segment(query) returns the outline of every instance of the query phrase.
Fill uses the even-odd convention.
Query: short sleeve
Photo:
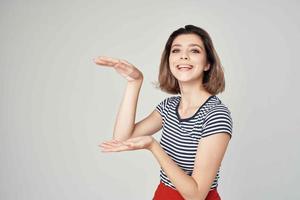
[[[163,116],[167,105],[168,99],[167,97],[166,99],[165,99],[158,104],[155,109],[159,112],[161,116]]]
[[[229,110],[225,105],[221,104],[219,105],[218,105],[210,111],[208,113],[204,120],[202,136],[202,138],[219,133],[223,133],[224,132],[229,134],[231,139],[232,135],[232,132],[233,124],[231,116],[231,112]]]

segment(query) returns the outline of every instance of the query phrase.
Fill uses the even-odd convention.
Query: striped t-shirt
[[[208,98],[198,109],[194,115],[188,118],[181,119],[178,113],[178,109],[181,98],[181,96],[173,96],[166,98],[157,105],[156,110],[162,115],[162,135],[160,140],[160,144],[164,150],[177,164],[187,174],[191,176],[193,171],[198,144],[200,139],[208,136],[222,132],[228,133],[231,138],[232,130],[232,120],[230,111],[221,101],[217,96],[213,95]],[[160,171],[160,180],[166,185],[175,189],[175,187],[168,178],[162,168]],[[211,187],[211,190],[218,187],[219,171],[219,169]]]

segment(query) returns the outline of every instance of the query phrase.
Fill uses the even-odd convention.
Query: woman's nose
[[[187,60],[188,58],[187,54],[183,53],[180,58],[180,59],[184,59]]]

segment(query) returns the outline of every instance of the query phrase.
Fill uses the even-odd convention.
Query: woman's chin
[[[199,83],[200,79],[196,79],[186,78],[180,78],[176,80],[180,83],[186,84],[189,83]]]

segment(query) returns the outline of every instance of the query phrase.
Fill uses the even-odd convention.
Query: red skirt
[[[160,183],[157,188],[154,195],[153,200],[184,200],[184,199],[178,191],[173,189],[173,188],[167,186],[161,182]],[[217,189],[210,190],[205,200],[221,200],[221,199],[217,191]]]

